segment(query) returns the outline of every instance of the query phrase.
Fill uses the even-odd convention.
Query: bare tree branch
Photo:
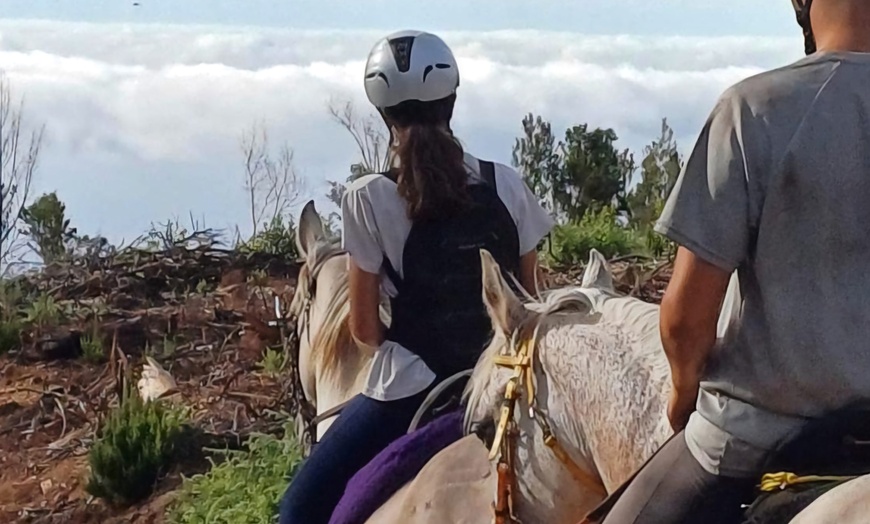
[[[255,123],[249,132],[242,135],[241,145],[245,160],[245,189],[248,194],[251,223],[253,230],[252,234],[256,235],[258,226],[260,222],[260,216],[258,215],[257,194],[262,183],[262,174],[265,168],[267,137],[265,128],[261,128]]]
[[[22,98],[17,104],[13,101],[11,85],[4,73],[0,70],[0,276],[4,275],[27,247],[20,239],[19,224],[21,213],[29,200],[32,180],[37,167],[44,130],[44,125],[31,132],[28,139],[23,136],[26,134],[23,116],[24,103]]]
[[[263,123],[253,124],[249,131],[242,135],[241,146],[245,161],[245,190],[247,194],[253,237],[258,233],[260,225],[271,223],[276,217],[285,215],[300,198],[303,188],[303,180],[298,176],[293,163],[294,153],[287,143],[283,143],[274,159],[269,144],[268,133]]]
[[[361,117],[357,114],[351,101],[340,103],[333,100],[328,104],[328,110],[333,120],[347,130],[353,139],[358,149],[361,158],[360,163],[361,169],[352,169],[352,173],[375,173],[384,172],[389,169],[391,161],[389,149],[389,136],[381,119],[373,114]]]

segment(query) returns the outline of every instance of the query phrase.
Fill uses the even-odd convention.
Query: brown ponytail
[[[464,151],[449,129],[449,121],[452,113],[455,96],[433,102],[410,101],[385,110],[385,117],[398,131],[398,144],[395,152],[399,160],[398,192],[406,202],[409,217],[414,221],[436,219],[450,216],[462,210],[471,202],[467,191],[468,176],[464,162]]]

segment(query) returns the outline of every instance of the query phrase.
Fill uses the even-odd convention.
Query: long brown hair
[[[430,102],[410,101],[384,109],[384,117],[388,125],[396,128],[398,144],[395,150],[399,160],[398,191],[407,203],[408,216],[414,221],[436,219],[450,216],[466,208],[470,201],[467,190],[468,176],[464,162],[464,151],[450,130],[449,125],[455,101],[455,94],[446,98]]]

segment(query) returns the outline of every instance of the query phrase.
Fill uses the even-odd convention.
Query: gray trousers
[[[681,432],[669,441],[646,465],[637,475],[607,515],[602,524],[740,524],[743,520],[744,505],[752,502],[755,485],[760,479],[755,478],[741,479],[713,475],[702,468],[686,446],[685,435]]]

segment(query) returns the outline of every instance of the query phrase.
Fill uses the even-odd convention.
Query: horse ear
[[[315,208],[314,200],[310,200],[303,208],[300,217],[296,233],[296,243],[299,251],[304,259],[316,243],[316,242],[325,238],[325,233],[322,221]]]
[[[588,263],[584,271],[582,280],[581,287],[586,288],[595,288],[610,291],[614,291],[613,278],[609,264],[605,257],[597,250],[593,248],[590,250]]]
[[[503,278],[499,265],[487,250],[482,249],[480,253],[482,268],[483,299],[495,330],[500,331],[504,334],[510,336],[522,320],[525,309],[520,301]]]

